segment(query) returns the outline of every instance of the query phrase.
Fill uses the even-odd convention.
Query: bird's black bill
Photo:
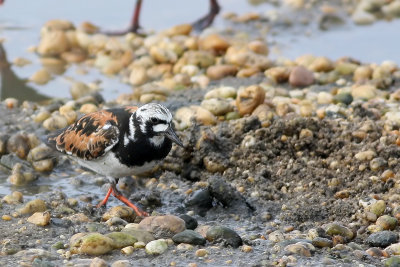
[[[183,143],[181,142],[179,138],[174,131],[172,127],[169,127],[165,133],[165,134],[167,137],[178,145],[182,147],[184,147]]]

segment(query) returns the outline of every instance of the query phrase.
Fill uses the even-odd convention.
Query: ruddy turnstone
[[[99,174],[104,175],[109,178],[111,185],[105,197],[98,205],[99,207],[105,204],[111,194],[133,209],[140,216],[148,215],[133,204],[118,191],[116,187],[119,178],[131,175],[136,175],[150,170],[170,152],[173,142],[183,147],[182,143],[177,136],[172,127],[172,116],[169,110],[161,104],[151,103],[138,107],[115,108],[99,111],[85,115],[73,124],[48,136],[48,145],[61,152],[66,154],[81,165]]]

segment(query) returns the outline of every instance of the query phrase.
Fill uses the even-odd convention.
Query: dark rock
[[[203,237],[198,233],[192,230],[186,230],[184,231],[179,233],[173,236],[172,239],[175,243],[186,243],[196,245],[204,245],[206,242],[205,238]]]
[[[382,232],[377,232],[372,234],[368,237],[366,241],[370,246],[379,247],[386,247],[392,244],[397,242],[399,238],[398,234],[394,232],[390,231],[380,231]]]
[[[206,237],[207,240],[213,243],[218,243],[222,242],[224,245],[228,245],[233,247],[236,248],[242,245],[242,243],[243,243],[241,238],[236,232],[229,228],[224,226],[212,226],[207,230]]]
[[[72,225],[72,221],[67,219],[52,218],[51,221],[51,225],[58,227],[67,228]]]
[[[312,240],[312,245],[315,245],[313,246],[321,248],[324,247],[333,247],[333,241],[329,239],[320,237],[317,237]]]
[[[249,205],[244,197],[234,188],[225,182],[224,178],[220,176],[214,176],[209,179],[209,190],[212,196],[217,200],[225,207],[229,209],[227,212],[231,213],[242,214],[248,214],[252,212],[253,208]]]
[[[185,221],[186,229],[193,230],[197,228],[198,224],[197,220],[194,218],[188,215],[184,214],[180,216],[179,217]]]
[[[210,193],[208,189],[200,189],[202,190],[198,190],[193,193],[188,200],[186,200],[184,204],[186,208],[191,209],[197,214],[201,216],[205,216],[205,214],[211,207],[212,209],[212,204],[213,200]]]

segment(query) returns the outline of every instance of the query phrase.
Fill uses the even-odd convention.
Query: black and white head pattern
[[[141,131],[144,134],[149,134],[149,136],[152,136],[150,141],[157,146],[164,138],[164,136],[159,136],[160,134],[165,132],[170,126],[172,121],[172,114],[167,108],[160,104],[154,103],[150,103],[140,107],[135,113],[135,116]],[[135,140],[135,130],[134,123],[132,120],[130,123],[130,139]]]

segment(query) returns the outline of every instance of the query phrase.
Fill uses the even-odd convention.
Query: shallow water
[[[77,66],[70,67],[61,75],[57,76],[46,85],[40,86],[24,81],[40,68],[39,58],[34,54],[27,51],[30,46],[38,44],[40,29],[45,22],[54,18],[70,20],[77,25],[84,21],[89,21],[106,29],[122,29],[127,26],[131,17],[135,1],[77,0],[63,1],[41,0],[36,1],[16,0],[8,0],[0,9],[0,36],[5,39],[4,46],[8,60],[12,62],[17,57],[27,58],[34,63],[23,67],[11,67],[1,80],[0,99],[12,96],[22,100],[27,99],[38,101],[46,96],[55,97],[70,97],[69,92],[70,82],[66,77],[79,81],[88,82],[100,81],[103,94],[107,101],[114,99],[121,93],[131,92],[131,86],[120,82],[119,77],[106,77],[94,69]],[[293,58],[308,53],[324,56],[334,59],[344,56],[350,56],[365,62],[374,62],[379,63],[385,60],[390,59],[400,63],[400,55],[397,50],[400,43],[397,31],[400,25],[400,20],[390,22],[378,22],[373,25],[363,27],[351,25],[343,26],[327,32],[313,31],[311,35],[289,31],[281,33],[277,36],[267,36],[268,41],[274,43],[271,57],[280,57]],[[208,1],[200,0],[183,1],[179,0],[144,0],[141,19],[141,23],[147,31],[164,29],[177,24],[194,21],[208,11]],[[222,14],[226,12],[234,12],[241,14],[252,11],[260,13],[264,13],[274,8],[269,4],[263,4],[255,6],[244,0],[221,0]],[[228,23],[218,16],[214,26],[220,28]],[[88,73],[84,75],[77,74],[77,68],[84,68]]]

